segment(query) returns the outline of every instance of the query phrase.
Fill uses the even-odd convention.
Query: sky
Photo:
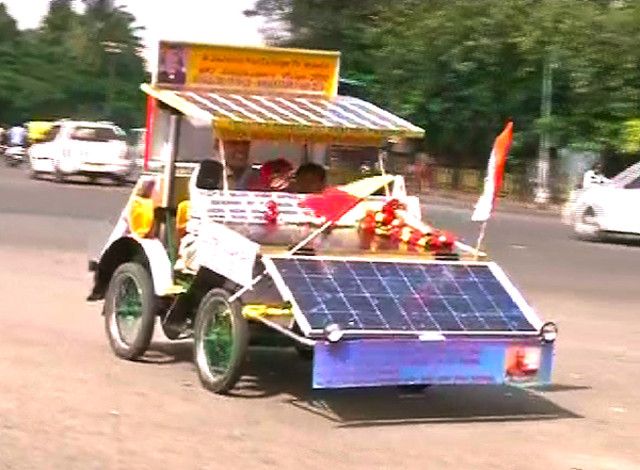
[[[245,17],[242,12],[253,6],[256,0],[116,0],[116,4],[124,6],[138,19],[138,25],[146,28],[142,35],[146,47],[145,56],[151,68],[155,65],[157,52],[157,43],[160,39],[221,44],[252,45],[261,45],[263,41],[259,31],[260,19]],[[0,0],[4,2],[9,12],[18,22],[20,29],[37,27],[48,10],[49,0]],[[79,9],[81,0],[74,0]]]

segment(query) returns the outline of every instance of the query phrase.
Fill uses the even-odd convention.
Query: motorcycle
[[[5,150],[4,154],[5,164],[12,167],[18,166],[22,164],[26,159],[26,151],[25,147],[21,146],[8,146]]]

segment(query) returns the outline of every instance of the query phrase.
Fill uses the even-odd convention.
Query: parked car
[[[598,239],[607,234],[625,234],[640,235],[640,171],[640,161],[622,172],[609,181],[586,189],[577,190],[565,207],[563,214],[563,221],[567,224],[572,226],[575,233],[579,238],[588,239]]]
[[[61,182],[71,176],[78,175],[84,176],[92,180],[102,177],[107,177],[118,183],[124,183],[134,169],[135,161],[130,158],[126,141],[126,133],[115,124],[104,122],[92,122],[63,120],[56,122],[40,143],[34,144],[29,150],[32,177],[36,178],[44,174],[53,174],[56,180]]]
[[[129,136],[130,136],[129,144],[132,157],[135,161],[137,170],[139,172],[144,170],[144,159],[146,140],[146,128],[135,128],[130,130]],[[156,155],[151,155],[151,157],[147,163],[147,170],[156,172],[161,171],[164,165],[163,159]]]

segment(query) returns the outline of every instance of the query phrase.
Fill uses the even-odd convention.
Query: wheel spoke
[[[140,289],[132,277],[127,276],[123,278],[118,288],[115,303],[116,321],[120,335],[124,342],[131,344],[132,339],[135,337],[140,326],[142,311],[142,301]]]
[[[231,361],[233,342],[229,307],[226,305],[212,306],[211,316],[209,321],[205,328],[205,332],[203,336],[203,342],[204,350],[210,371],[214,374],[223,374],[227,369]]]

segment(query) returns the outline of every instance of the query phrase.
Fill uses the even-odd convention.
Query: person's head
[[[267,190],[277,191],[281,191],[287,188],[291,182],[292,176],[294,170],[292,165],[285,159],[280,158],[266,162],[260,169],[260,183],[263,188]]]
[[[296,191],[300,193],[315,193],[322,192],[326,185],[326,178],[327,180],[326,170],[320,165],[313,163],[305,163],[299,167],[295,174],[295,181]]]
[[[592,170],[597,173],[601,173],[602,171],[602,166],[601,162],[597,162],[592,166]]]
[[[175,73],[179,71],[183,68],[182,59],[182,49],[178,48],[168,48],[164,50],[163,64],[166,71],[170,73]]]
[[[231,170],[232,173],[239,173],[245,170],[249,165],[249,160],[250,142],[242,140],[228,140],[223,143],[227,168]]]

